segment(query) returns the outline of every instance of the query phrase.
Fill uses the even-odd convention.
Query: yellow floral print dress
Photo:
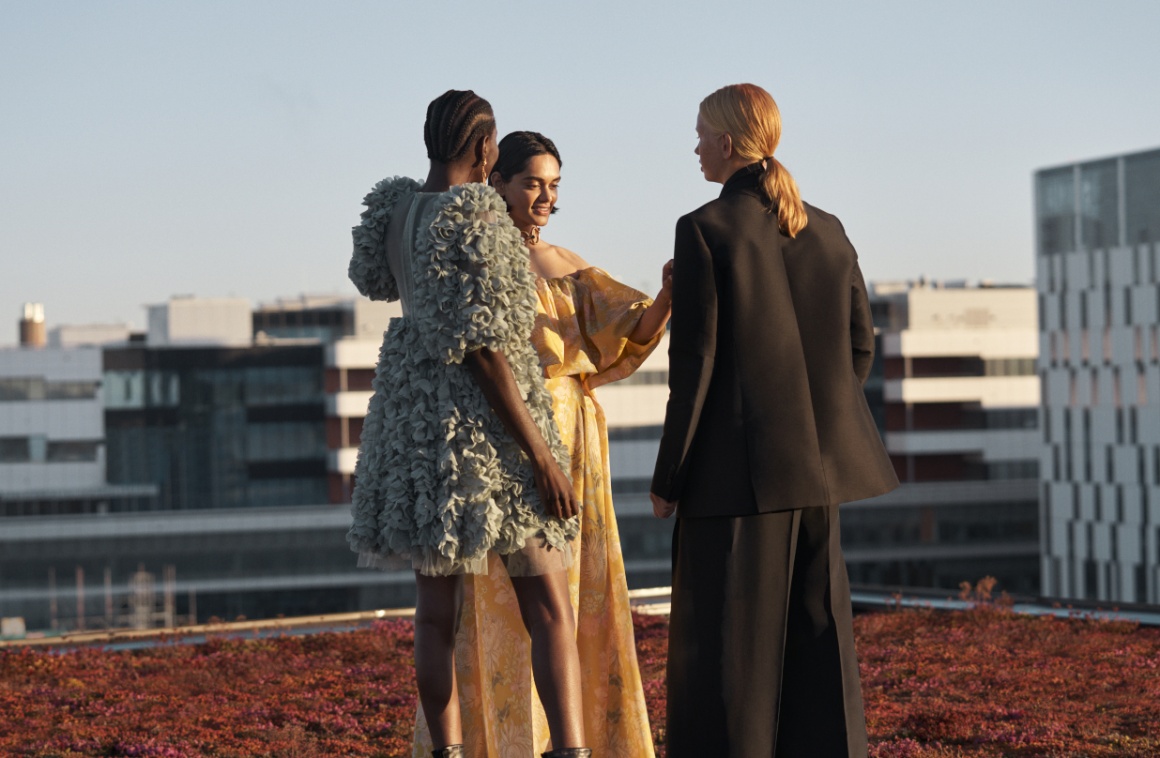
[[[580,537],[573,544],[575,559],[568,573],[572,604],[576,614],[583,695],[585,735],[595,758],[651,758],[654,754],[641,680],[638,668],[621,546],[612,502],[606,422],[592,389],[632,374],[655,348],[660,336],[641,346],[627,339],[652,300],[593,266],[566,277],[537,280],[537,316],[532,338],[543,368],[561,438],[571,454],[571,479],[582,507]],[[456,640],[456,670],[467,758],[523,758],[550,749],[549,729],[532,681],[529,640],[510,581],[497,555],[491,554],[488,574],[465,575],[462,621]],[[416,723],[414,758],[431,756],[431,744],[426,722],[420,708]]]

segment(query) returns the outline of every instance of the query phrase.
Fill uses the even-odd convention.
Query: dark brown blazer
[[[651,492],[678,503],[681,517],[734,516],[836,504],[881,495],[899,484],[861,390],[873,360],[874,332],[864,281],[852,246],[837,218],[806,204],[808,224],[794,239],[782,233],[759,184],[759,163],[736,172],[725,184],[719,198],[682,217],[676,225],[669,375],[670,394]]]

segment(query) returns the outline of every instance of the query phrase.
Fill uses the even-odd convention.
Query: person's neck
[[[740,157],[735,154],[722,166],[722,176],[714,181],[723,185],[740,170],[754,162]]]
[[[429,192],[443,192],[454,186],[474,181],[478,178],[472,175],[478,173],[471,165],[465,162],[460,162],[449,164],[445,164],[432,161],[426,181],[420,191]]]

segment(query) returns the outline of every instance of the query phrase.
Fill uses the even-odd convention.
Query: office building
[[[1044,595],[1114,602],[1160,603],[1160,262],[1160,149],[1044,169],[1035,173],[1036,259],[1041,341],[1038,367],[1043,387],[1041,485],[1042,581]]]
[[[1035,593],[1039,584],[1037,486],[1039,385],[1034,366],[1038,349],[1035,290],[1028,287],[969,286],[965,283],[874,283],[870,301],[879,333],[876,360],[865,390],[902,486],[883,497],[844,505],[841,512],[843,543],[851,581],[858,584],[953,588],[991,574],[1003,590]]]

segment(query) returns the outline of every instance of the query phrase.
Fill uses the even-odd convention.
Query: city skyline
[[[1160,20],[1160,6],[1138,2],[1098,8],[1076,3],[1035,2],[948,7],[912,2],[810,6],[741,3],[713,13],[692,4],[592,5],[577,9],[515,5],[495,13],[464,3],[417,7],[356,3],[331,8],[309,3],[206,3],[184,8],[143,3],[8,4],[0,37],[0,100],[12,117],[0,124],[0,200],[6,208],[0,243],[10,267],[0,294],[0,345],[14,345],[22,302],[44,302],[48,324],[125,321],[141,330],[145,306],[181,294],[248,297],[256,303],[303,293],[355,294],[344,273],[362,195],[383,175],[426,172],[420,127],[426,102],[448,87],[472,87],[494,103],[500,131],[534,128],[556,139],[564,158],[561,212],[544,235],[637,286],[655,287],[670,252],[674,220],[717,194],[697,171],[692,124],[700,98],[722,84],[748,79],[769,89],[781,106],[785,132],[778,156],[798,179],[805,199],[840,216],[860,253],[867,279],[989,279],[1030,284],[1034,268],[1032,174],[1040,168],[1148,149],[1160,144],[1160,98],[1147,96],[1160,53],[1148,36]],[[427,54],[423,41],[445,34],[457,41],[456,54]]]

